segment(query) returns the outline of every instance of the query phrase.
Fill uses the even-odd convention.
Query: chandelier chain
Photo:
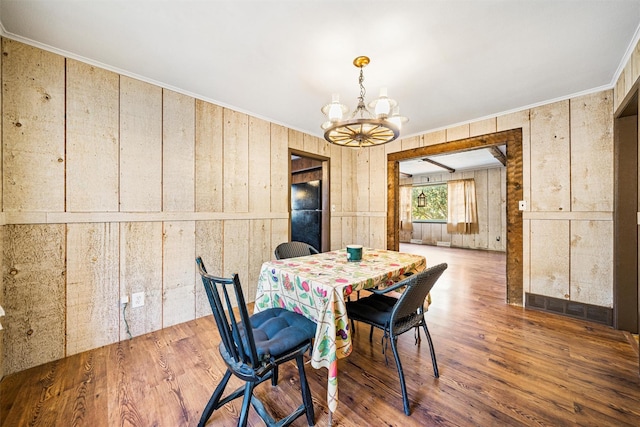
[[[365,88],[363,84],[364,80],[363,68],[360,68],[359,84],[360,86],[360,95],[359,99],[363,102],[365,98],[366,92]]]
[[[364,80],[363,67],[360,67],[359,83],[360,89],[360,95],[358,98],[358,104],[355,111],[353,113],[352,117],[356,117],[359,113],[361,117],[365,117],[371,114],[370,113],[367,108],[364,101],[366,93],[366,90],[363,84]]]

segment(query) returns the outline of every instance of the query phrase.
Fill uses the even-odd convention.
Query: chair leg
[[[304,360],[302,356],[296,357],[296,362],[298,367],[303,403],[304,403],[307,421],[309,426],[314,426],[315,418],[312,398],[309,386],[304,368]]]
[[[392,349],[396,363],[398,372],[403,400],[404,411],[406,415],[410,415],[410,411],[406,387],[404,375],[397,349],[397,337],[394,336],[393,338],[390,338]]]
[[[434,371],[434,374],[435,378],[439,378],[439,372],[437,364],[436,356],[434,346],[429,332],[425,321],[423,320],[422,324],[426,335],[430,350],[431,357]]]
[[[230,370],[227,370],[223,378],[215,390],[205,408],[202,414],[199,422],[198,427],[204,427],[206,423],[211,416],[213,412],[217,408],[223,392],[232,374]]]
[[[256,383],[246,382],[242,406],[239,420],[237,426],[240,427],[246,427],[248,420],[248,416],[252,399],[253,391]]]

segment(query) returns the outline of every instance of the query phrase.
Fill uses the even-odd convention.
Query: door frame
[[[640,126],[638,124],[639,97],[637,82],[620,105],[614,115],[614,262],[613,285],[613,326],[617,329],[637,333],[640,329],[640,316],[639,261],[638,212],[640,212],[638,189],[640,176],[638,162]]]
[[[320,252],[324,252],[330,250],[330,226],[331,222],[330,197],[330,158],[316,154],[310,153],[295,149],[289,148],[288,153],[288,211],[289,215],[288,230],[289,241],[291,238],[291,192],[292,178],[291,156],[294,155],[302,157],[310,158],[321,161],[322,175],[322,194],[321,225],[321,247],[317,248]]]
[[[399,161],[438,154],[462,152],[485,147],[506,145],[507,168],[506,173],[507,208],[506,259],[506,303],[522,306],[524,297],[523,288],[523,214],[518,207],[518,202],[523,199],[523,177],[522,128],[509,130],[438,144],[387,154],[387,249],[399,251]]]

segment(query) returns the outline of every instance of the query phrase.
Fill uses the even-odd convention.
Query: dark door
[[[291,240],[304,242],[309,244],[318,250],[321,251],[322,219],[322,180],[316,180],[302,183],[292,184],[291,189]]]

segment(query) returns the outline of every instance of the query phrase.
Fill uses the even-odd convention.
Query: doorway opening
[[[640,313],[639,289],[638,282],[639,255],[638,244],[638,219],[637,214],[640,210],[638,192],[638,182],[640,178],[638,163],[639,144],[638,125],[638,91],[630,95],[626,104],[621,105],[621,111],[614,120],[614,168],[615,172],[614,187],[614,284],[613,295],[614,299],[613,326],[617,329],[624,330],[637,334],[639,329]]]
[[[506,145],[507,169],[506,176],[507,195],[506,274],[507,287],[506,294],[506,303],[523,306],[523,225],[522,214],[518,206],[519,201],[523,199],[522,176],[522,128],[510,130],[428,146],[387,154],[387,161],[388,190],[387,199],[387,249],[394,250],[399,250],[399,231],[400,227],[399,208],[399,161],[438,154],[461,152],[485,147]]]
[[[289,240],[304,242],[311,245],[320,252],[328,251],[330,244],[330,201],[329,162],[328,158],[294,150],[290,150],[290,175],[289,189],[290,233]]]

